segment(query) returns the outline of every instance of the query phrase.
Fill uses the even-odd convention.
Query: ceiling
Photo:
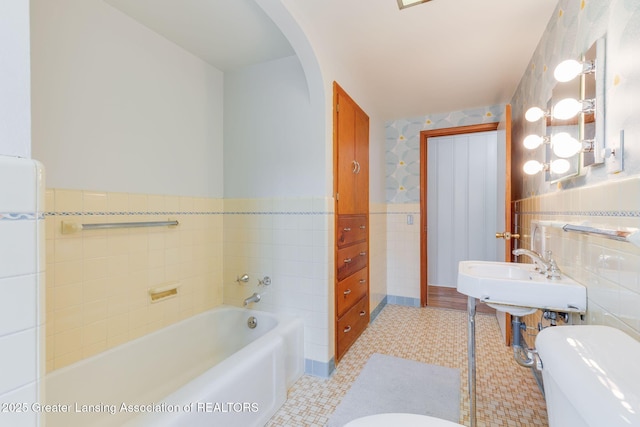
[[[332,55],[332,60],[358,77],[379,117],[385,120],[448,112],[505,103],[511,98],[559,0],[435,0],[402,10],[398,9],[397,0],[296,0],[287,2],[295,11],[296,18],[311,40]],[[280,31],[253,0],[104,0],[110,4],[224,72],[260,62],[292,55],[294,51]]]

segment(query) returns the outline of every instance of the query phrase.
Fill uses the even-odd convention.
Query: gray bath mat
[[[360,417],[382,413],[412,413],[432,416],[455,422],[459,422],[460,386],[460,370],[379,354],[373,354],[368,361],[327,423],[327,427],[340,427],[352,420]]]

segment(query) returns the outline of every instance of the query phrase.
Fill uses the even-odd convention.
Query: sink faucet
[[[253,295],[252,295],[244,300],[243,306],[247,306],[250,303],[254,302],[258,302],[261,300],[261,296],[256,292],[254,292]]]
[[[529,250],[524,248],[513,249],[512,254],[516,256],[525,255],[532,259],[539,269],[540,274],[545,274],[546,278],[557,279],[561,278],[560,271],[555,261],[551,257],[551,251],[546,252],[547,257],[546,258],[534,251]]]

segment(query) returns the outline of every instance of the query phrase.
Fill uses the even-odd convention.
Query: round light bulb
[[[525,115],[525,119],[530,122],[535,122],[545,116],[545,112],[541,109],[538,107],[531,107],[526,111]]]
[[[531,160],[526,162],[523,166],[523,170],[526,174],[530,175],[534,175],[541,171],[544,167],[545,166],[541,163],[535,160]]]
[[[562,62],[556,67],[554,71],[554,75],[555,79],[559,82],[567,82],[573,79],[583,72],[583,64],[576,60],[570,59]]]
[[[537,148],[544,142],[544,138],[542,136],[531,134],[533,135],[529,135],[524,139],[523,143],[524,147],[530,150],[536,149]]]
[[[559,157],[564,158],[568,158],[574,156],[582,150],[582,144],[568,133],[566,132],[562,132],[552,136],[551,140],[554,154]]]
[[[552,173],[558,174],[562,174],[566,173],[569,169],[570,168],[570,164],[568,160],[564,159],[559,159],[551,162],[550,168]]]
[[[570,98],[565,98],[556,104],[553,109],[553,117],[557,119],[564,120],[570,119],[577,115],[578,113],[582,111],[582,103],[576,99]]]

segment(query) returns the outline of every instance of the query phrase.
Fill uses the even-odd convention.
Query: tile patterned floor
[[[467,325],[466,312],[436,308],[417,308],[392,305],[387,305],[343,358],[331,378],[326,379],[304,375],[289,391],[288,399],[267,425],[271,427],[299,427],[324,426],[372,353],[381,353],[432,364],[461,369],[461,424],[469,426],[469,412],[467,394]],[[504,345],[495,316],[478,314],[476,318],[477,390],[477,427],[522,427],[547,426],[547,418],[544,400],[530,371],[517,365],[513,359],[511,350]]]

